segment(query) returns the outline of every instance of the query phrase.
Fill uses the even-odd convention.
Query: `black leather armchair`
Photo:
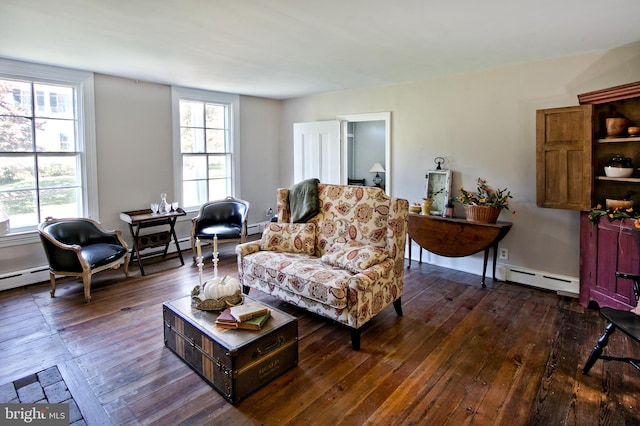
[[[200,208],[198,216],[192,218],[192,227],[190,240],[194,261],[196,256],[196,239],[213,241],[214,237],[217,236],[218,244],[233,242],[241,243],[245,242],[247,234],[247,223],[249,208],[249,202],[231,197],[228,197],[222,200],[212,201],[203,204]]]
[[[47,220],[39,225],[38,230],[49,264],[51,287],[51,297],[55,297],[55,275],[80,277],[83,281],[85,300],[91,302],[91,278],[93,274],[108,269],[115,269],[124,263],[124,273],[128,278],[128,268],[130,256],[127,244],[122,237],[120,231],[108,231],[103,229],[98,222],[85,218],[77,218],[57,219],[47,218]]]

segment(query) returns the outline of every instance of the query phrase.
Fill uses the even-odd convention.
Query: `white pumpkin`
[[[235,279],[224,276],[222,277],[216,277],[206,282],[203,286],[201,292],[204,296],[205,299],[219,299],[226,296],[233,296],[239,288],[238,281]]]

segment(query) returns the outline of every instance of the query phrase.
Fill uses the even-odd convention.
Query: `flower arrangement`
[[[486,180],[479,178],[477,180],[477,192],[472,192],[466,191],[461,185],[460,190],[460,194],[455,200],[464,205],[468,205],[485,206],[500,209],[505,209],[509,210],[509,199],[513,198],[507,188],[503,189],[494,189],[487,185]],[[515,210],[512,214],[516,214]]]
[[[601,204],[599,204],[593,208],[589,214],[589,221],[595,225],[599,222],[600,218],[607,217],[610,222],[615,220],[628,219],[633,219],[635,228],[640,229],[640,213],[636,212],[633,207],[625,208],[619,208],[611,209],[603,208]]]

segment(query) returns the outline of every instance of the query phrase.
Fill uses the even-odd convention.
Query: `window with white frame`
[[[192,89],[173,88],[174,144],[176,175],[180,177],[175,186],[182,205],[185,210],[196,210],[206,201],[222,199],[228,196],[234,196],[237,164],[237,149],[236,136],[238,96]]]
[[[34,230],[46,217],[96,217],[97,200],[90,198],[95,192],[95,133],[93,129],[94,110],[93,99],[93,77],[91,73],[1,59],[0,64],[0,209],[9,219],[12,233]]]

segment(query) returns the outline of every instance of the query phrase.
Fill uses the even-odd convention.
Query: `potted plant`
[[[513,198],[507,188],[503,189],[494,189],[487,185],[486,180],[479,178],[477,180],[477,188],[476,192],[467,191],[462,187],[460,187],[460,194],[457,198],[457,201],[463,204],[467,220],[472,221],[490,223],[495,223],[502,209],[509,210],[509,199]],[[517,213],[514,210],[513,214]]]

